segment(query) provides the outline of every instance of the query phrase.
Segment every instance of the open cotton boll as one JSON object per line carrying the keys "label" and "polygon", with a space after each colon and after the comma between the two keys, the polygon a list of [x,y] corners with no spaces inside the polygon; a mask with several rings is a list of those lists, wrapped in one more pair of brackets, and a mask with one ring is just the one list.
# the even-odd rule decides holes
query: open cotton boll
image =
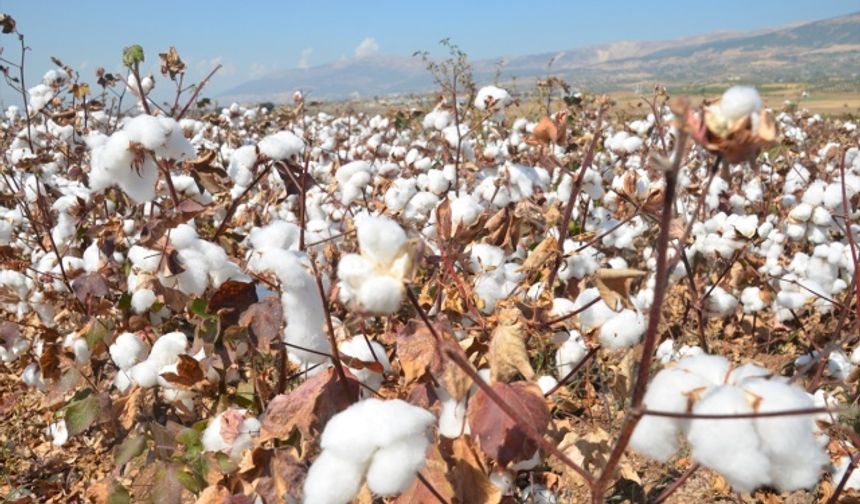
{"label": "open cotton boll", "polygon": [[344,459],[330,451],[325,450],[315,459],[309,470],[303,486],[303,504],[349,504],[359,491],[365,471],[365,464],[356,463],[350,460]]}
{"label": "open cotton boll", "polygon": [[358,290],[363,282],[369,278],[373,273],[373,265],[361,255],[357,254],[345,254],[339,262],[337,270],[338,278],[344,282],[352,289]]}
{"label": "open cotton boll", "polygon": [[676,368],[696,375],[706,380],[712,385],[717,385],[725,383],[731,369],[731,365],[726,358],[718,355],[700,354],[683,358],[676,364]]}
{"label": "open cotton boll", "polygon": [[363,310],[371,314],[382,315],[394,314],[398,309],[401,303],[404,289],[402,282],[390,276],[378,275],[372,275],[363,282],[358,292],[358,300]]}
{"label": "open cotton boll", "polygon": [[68,440],[69,435],[65,419],[62,419],[49,425],[49,432],[52,438],[52,444],[56,446],[63,446]]}
{"label": "open cotton boll", "polygon": [[505,253],[503,249],[492,245],[481,243],[473,245],[470,250],[470,254],[469,267],[472,272],[481,272],[492,271],[498,268],[504,263],[505,257]]}
{"label": "open cotton boll", "polygon": [[379,449],[374,455],[367,472],[367,484],[370,490],[381,496],[390,496],[407,490],[415,480],[418,471],[424,466],[427,447],[429,443],[425,437],[420,436],[413,438],[406,438]]}
{"label": "open cotton boll", "polygon": [[387,217],[364,215],[356,220],[357,236],[361,254],[376,264],[388,266],[401,253],[401,249],[406,242],[407,238],[406,233],[400,225]]}
{"label": "open cotton boll", "polygon": [[[692,401],[691,395],[694,391],[703,390],[712,385],[708,380],[694,373],[679,368],[666,368],[657,373],[648,386],[643,402],[647,408],[656,411],[664,411],[680,413],[688,411],[688,406]],[[678,449],[678,437],[680,432],[687,428],[689,421],[674,418],[645,415],[638,423],[631,439],[631,447],[637,451],[662,462],[668,460]]]}
{"label": "open cotton boll", "polygon": [[151,289],[137,289],[132,296],[131,301],[132,307],[135,313],[140,314],[145,312],[156,302],[156,295]]}
{"label": "open cotton boll", "polygon": [[707,314],[711,316],[724,317],[728,316],[734,313],[738,303],[736,298],[718,286],[709,291],[711,292],[704,301],[704,307]]}
{"label": "open cotton boll", "polygon": [[161,368],[155,361],[145,360],[132,366],[128,371],[132,381],[143,388],[150,388],[156,385],[158,382],[159,371]]}
{"label": "open cotton boll", "polygon": [[35,388],[41,391],[45,391],[47,387],[38,364],[33,362],[26,367],[22,373],[21,378],[24,383],[30,387]]}
{"label": "open cotton boll", "polygon": [[729,374],[726,380],[726,383],[734,385],[743,385],[744,382],[748,380],[755,380],[763,378],[768,378],[774,374],[767,369],[752,363],[747,363],[733,369]]}
{"label": "open cotton boll", "polygon": [[255,250],[260,251],[272,248],[289,250],[297,246],[300,232],[299,227],[292,223],[281,220],[275,220],[265,226],[253,228],[248,237],[248,241]]}
{"label": "open cotton boll", "polygon": [[[771,466],[769,459],[761,450],[760,441],[752,419],[697,419],[691,422],[687,437],[692,449],[692,457],[697,462],[720,473],[737,491],[748,492],[770,482]],[[693,408],[695,414],[732,414],[753,412],[743,389],[729,385],[720,385],[706,392]]]}
{"label": "open cotton boll", "polygon": [[754,87],[746,86],[733,86],[726,90],[722,96],[719,105],[720,110],[723,116],[732,123],[757,111],[763,106],[758,92]]}
{"label": "open cotton boll", "polygon": [[[829,458],[824,449],[816,440],[814,419],[813,415],[791,415],[787,416],[758,418],[754,421],[761,443],[761,447],[770,459],[772,466],[771,476],[773,485],[782,492],[811,487],[817,483],[823,468],[829,464]],[[799,387],[778,381],[755,379],[744,384],[744,389],[760,398],[757,409],[761,413],[811,408],[815,406],[812,397]]]}
{"label": "open cotton boll", "polygon": [[477,109],[483,111],[488,111],[500,110],[506,107],[511,101],[511,96],[506,90],[490,85],[481,88],[476,95],[474,103]]}
{"label": "open cotton boll", "polygon": [[165,334],[160,337],[154,342],[147,360],[152,362],[159,367],[170,365],[175,363],[179,355],[186,352],[188,345],[188,340],[185,334],[177,331]]}
{"label": "open cotton boll", "polygon": [[[578,314],[581,331],[587,332],[602,325],[607,320],[616,314],[601,298],[596,303]],[[597,288],[589,288],[584,290],[579,294],[574,302],[574,310],[580,310],[596,299],[601,297]]]}
{"label": "open cotton boll", "polygon": [[755,285],[744,289],[741,294],[741,302],[743,306],[744,313],[755,313],[761,311],[766,306],[761,296],[761,289]]}
{"label": "open cotton boll", "polygon": [[128,370],[133,366],[146,358],[147,352],[146,345],[133,333],[126,332],[119,335],[109,347],[109,352],[112,360],[117,367],[122,370]]}
{"label": "open cotton boll", "polygon": [[644,333],[646,328],[644,317],[639,313],[630,309],[624,309],[604,322],[600,328],[599,339],[603,347],[611,349],[627,348],[636,344]]}
{"label": "open cotton boll", "polygon": [[[367,340],[361,335],[357,335],[350,339],[341,343],[338,347],[340,353],[367,363],[378,363],[382,365],[383,369],[387,372],[391,370],[390,362],[383,346],[377,342]],[[369,368],[357,369],[349,367],[352,374],[362,383],[375,390],[379,388],[383,379],[383,375]]]}
{"label": "open cotton boll", "polygon": [[261,140],[258,145],[261,153],[274,160],[284,160],[301,153],[304,148],[304,142],[296,135],[288,131],[281,131],[274,134],[268,135]]}
{"label": "open cotton boll", "polygon": [[575,330],[571,330],[568,339],[562,343],[556,353],[555,360],[558,379],[564,379],[573,369],[587,354],[588,350],[580,333]]}
{"label": "open cotton boll", "polygon": [[442,387],[436,389],[441,405],[439,412],[438,432],[440,436],[448,438],[456,438],[463,434],[470,434],[470,428],[466,418],[467,406],[465,397],[459,401],[451,397],[447,393]]}
{"label": "open cotton boll", "polygon": [[549,375],[541,375],[537,380],[537,384],[541,390],[543,394],[547,393],[558,385],[558,381],[553,377]]}

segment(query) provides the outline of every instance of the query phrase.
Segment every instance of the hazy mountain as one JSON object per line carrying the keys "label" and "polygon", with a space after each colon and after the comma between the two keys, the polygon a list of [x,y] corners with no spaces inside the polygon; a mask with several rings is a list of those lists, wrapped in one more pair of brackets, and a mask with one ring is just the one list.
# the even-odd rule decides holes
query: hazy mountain
{"label": "hazy mountain", "polygon": [[[503,81],[516,78],[518,83],[528,83],[547,74],[547,64],[553,58],[552,73],[576,85],[596,90],[630,89],[639,84],[649,85],[658,82],[675,85],[740,79],[754,82],[784,80],[856,80],[860,71],[860,12],[835,18],[751,32],[719,32],[673,40],[655,41],[624,41],[546,53],[473,61],[475,78],[479,84],[491,81],[499,70]],[[432,77],[419,57],[377,55],[358,59],[351,59],[304,69],[281,70],[247,82],[224,92],[220,98],[224,100],[253,101],[286,101],[296,89],[306,90],[314,98],[343,98],[360,94],[365,97],[427,92],[434,88]]]}

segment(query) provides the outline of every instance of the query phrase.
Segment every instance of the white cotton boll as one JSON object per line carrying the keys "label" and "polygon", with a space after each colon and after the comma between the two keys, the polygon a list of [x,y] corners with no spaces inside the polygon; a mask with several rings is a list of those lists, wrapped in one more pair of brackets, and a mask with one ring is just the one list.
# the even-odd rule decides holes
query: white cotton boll
{"label": "white cotton boll", "polygon": [[172,332],[163,335],[156,340],[153,345],[147,360],[152,362],[160,367],[170,365],[175,363],[179,355],[186,352],[188,345],[188,341],[186,335],[181,332]]}
{"label": "white cotton boll", "polygon": [[498,268],[504,263],[505,257],[505,253],[503,249],[492,245],[481,243],[472,245],[470,252],[469,268],[473,273],[481,272],[492,271]]}
{"label": "white cotton boll", "polygon": [[541,390],[543,394],[547,393],[558,385],[558,381],[553,377],[549,375],[542,375],[537,380],[537,384]]}
{"label": "white cotton boll", "polygon": [[[580,328],[583,332],[587,332],[602,325],[607,320],[616,314],[601,298],[594,304],[580,313],[578,316],[580,324]],[[579,294],[574,302],[574,309],[579,310],[586,306],[594,300],[600,297],[599,291],[595,288],[589,288],[584,290]]]}
{"label": "white cotton boll", "polygon": [[364,465],[343,459],[331,452],[324,450],[312,464],[309,470],[303,486],[304,504],[349,504],[360,489],[364,471]]}
{"label": "white cotton boll", "polygon": [[[680,413],[688,411],[688,407],[692,402],[691,394],[696,391],[703,390],[712,385],[706,378],[680,368],[667,368],[657,373],[648,386],[643,402],[647,408],[656,411],[664,411]],[[678,437],[680,432],[687,427],[689,421],[667,417],[650,416],[646,415],[639,422],[631,438],[631,447],[637,451],[662,462],[667,460],[678,450]]]}
{"label": "white cotton boll", "polygon": [[373,273],[373,266],[369,261],[359,254],[347,254],[342,257],[338,264],[337,274],[339,279],[343,281],[354,290],[358,290],[363,282],[369,278]]}
{"label": "white cotton boll", "polygon": [[797,310],[804,306],[808,297],[811,295],[804,292],[798,292],[780,291],[776,297],[776,303],[790,310]]}
{"label": "white cotton boll", "polygon": [[438,387],[437,392],[439,396],[441,405],[439,413],[438,432],[440,436],[448,438],[454,438],[458,437],[462,434],[470,434],[470,428],[466,419],[466,398],[458,401],[450,397],[444,389]]}
{"label": "white cotton boll", "polygon": [[705,310],[709,316],[725,317],[733,314],[737,308],[738,302],[736,298],[717,285],[711,291],[709,296],[705,299],[704,304]]}
{"label": "white cotton boll", "polygon": [[49,425],[49,431],[52,438],[52,444],[56,446],[63,446],[68,440],[69,435],[65,419],[62,419]]}
{"label": "white cotton boll", "polygon": [[128,372],[130,375],[134,383],[143,388],[150,388],[154,386],[158,383],[158,378],[160,367],[154,362],[149,360],[145,360],[132,366]]}
{"label": "white cotton boll", "polygon": [[422,435],[415,438],[407,438],[391,444],[380,449],[374,454],[367,472],[367,484],[370,490],[381,496],[388,496],[404,492],[415,481],[417,472],[424,466],[426,450],[429,442]]}
{"label": "white cotton boll", "polygon": [[747,363],[736,368],[731,371],[726,380],[727,384],[738,385],[742,385],[747,380],[754,380],[771,377],[773,373],[772,373],[767,369],[752,363]]}
{"label": "white cotton boll", "polygon": [[655,356],[661,364],[667,364],[672,361],[675,353],[674,346],[674,340],[670,338],[660,343],[657,348]]}
{"label": "white cotton boll", "polygon": [[176,249],[182,249],[192,247],[199,239],[196,229],[188,224],[183,223],[170,230],[170,241]]}
{"label": "white cotton boll", "polygon": [[272,248],[281,249],[291,249],[297,244],[300,232],[299,227],[292,223],[281,220],[276,220],[263,227],[254,228],[248,236],[248,241],[255,250],[260,251]]}
{"label": "white cotton boll", "polygon": [[23,382],[30,387],[42,391],[46,390],[47,387],[38,364],[34,362],[29,364],[24,370],[21,376]]}
{"label": "white cotton boll", "polygon": [[[382,365],[383,369],[387,372],[391,370],[390,362],[383,346],[375,341],[367,341],[364,336],[359,335],[343,342],[338,346],[340,353],[367,363],[378,363]],[[382,374],[368,368],[356,369],[349,367],[350,370],[360,382],[375,390],[377,390],[381,385],[383,378]]]}
{"label": "white cotton boll", "polygon": [[746,86],[733,86],[724,92],[719,103],[719,109],[723,116],[729,121],[734,122],[748,116],[757,111],[762,107],[762,102],[758,92],[754,87]]}
{"label": "white cotton boll", "polygon": [[142,246],[135,245],[130,248],[128,255],[128,258],[136,268],[138,268],[144,272],[153,273],[157,271],[162,261],[162,253]]}
{"label": "white cotton boll", "polygon": [[304,148],[304,142],[293,133],[286,131],[280,131],[280,132],[266,136],[258,144],[261,153],[274,160],[284,160],[301,153]]}
{"label": "white cotton boll", "polygon": [[827,226],[831,224],[832,220],[832,215],[828,210],[821,206],[817,206],[813,211],[811,220],[815,225],[822,226]]}
{"label": "white cotton boll", "polygon": [[643,141],[638,137],[634,136],[630,136],[622,141],[620,146],[620,150],[629,154],[631,154],[641,149],[643,145]]}
{"label": "white cotton boll", "polygon": [[599,339],[603,347],[611,349],[627,348],[638,343],[646,328],[644,317],[639,313],[633,310],[628,309],[624,309],[604,322],[600,328]]}
{"label": "white cotton boll", "polygon": [[71,348],[75,356],[75,361],[77,365],[82,365],[89,361],[91,356],[91,351],[88,346],[86,339],[81,337],[82,338],[76,338],[72,343]]}
{"label": "white cotton boll", "polygon": [[211,452],[219,452],[229,450],[231,445],[225,441],[221,435],[221,431],[223,412],[211,419],[201,435],[201,441],[204,451]]}
{"label": "white cotton boll", "polygon": [[138,289],[133,293],[131,300],[131,305],[135,313],[141,314],[147,311],[155,302],[157,298],[154,292],[149,289]]}
{"label": "white cotton boll", "polygon": [[164,388],[162,391],[162,396],[166,402],[180,405],[188,411],[194,411],[194,392],[188,390],[184,390],[176,388],[174,389]]}
{"label": "white cotton boll", "polygon": [[508,496],[512,494],[512,492],[514,481],[514,477],[511,472],[503,470],[492,472],[489,477],[489,481],[496,487],[503,496]]}
{"label": "white cotton boll", "polygon": [[509,470],[514,472],[523,471],[528,471],[533,469],[542,463],[542,459],[539,450],[535,450],[534,454],[530,458],[510,465]]}
{"label": "white cotton boll", "polygon": [[524,502],[534,503],[535,504],[558,504],[558,496],[552,490],[542,485],[534,484],[527,487],[523,492],[523,496]]}
{"label": "white cotton boll", "polygon": [[119,335],[108,349],[112,360],[117,367],[122,370],[128,370],[136,364],[146,358],[147,352],[145,343],[132,333],[126,332]]}
{"label": "white cotton boll", "polygon": [[761,289],[758,287],[746,287],[741,294],[741,302],[743,306],[744,313],[755,313],[760,311],[765,308],[765,304],[761,297]]}
{"label": "white cotton boll", "polygon": [[227,170],[228,175],[232,178],[235,184],[242,187],[247,187],[251,183],[253,176],[251,170],[257,162],[257,151],[254,145],[246,145],[233,150],[230,156],[230,161]]}
{"label": "white cotton boll", "polygon": [[705,379],[712,385],[716,385],[725,383],[731,367],[729,361],[725,358],[718,355],[701,354],[683,358],[677,363],[676,368],[696,375]]}
{"label": "white cotton boll", "polygon": [[[735,489],[742,492],[748,492],[770,482],[771,464],[766,455],[762,452],[758,435],[752,419],[697,419],[691,422],[687,437],[692,449],[692,456],[695,461],[722,474]],[[706,392],[693,408],[695,414],[721,414],[752,413],[753,411],[747,400],[746,392],[742,389],[731,385],[720,385]]]}
{"label": "white cotton boll", "polygon": [[512,100],[510,95],[506,90],[493,86],[485,86],[480,89],[477,94],[474,103],[476,108],[483,111],[491,110],[489,111],[504,109]]}
{"label": "white cotton boll", "polygon": [[130,371],[119,370],[114,377],[113,384],[120,393],[121,394],[125,394],[133,383],[132,378]]}
{"label": "white cotton boll", "polygon": [[468,196],[455,197],[451,202],[451,212],[452,224],[455,228],[462,227],[469,227],[475,224],[478,220],[483,209],[475,200]]}
{"label": "white cotton boll", "polygon": [[85,271],[90,273],[98,271],[101,265],[101,253],[95,240],[84,252],[82,256]]}
{"label": "white cotton boll", "polygon": [[358,300],[364,310],[369,313],[373,314],[382,315],[393,314],[398,310],[401,302],[404,288],[402,282],[390,276],[375,275],[366,279],[362,284],[358,292]]}
{"label": "white cotton boll", "polygon": [[805,222],[809,221],[812,216],[813,208],[810,204],[806,203],[800,203],[791,210],[788,217],[792,219],[796,222]]}
{"label": "white cotton boll", "polygon": [[356,221],[357,237],[362,255],[379,265],[390,265],[400,252],[407,239],[405,231],[398,223],[386,217],[366,215]]}
{"label": "white cotton boll", "polygon": [[581,334],[577,331],[571,329],[569,338],[560,346],[556,353],[555,359],[557,374],[559,379],[565,378],[573,369],[584,358],[588,351]]}

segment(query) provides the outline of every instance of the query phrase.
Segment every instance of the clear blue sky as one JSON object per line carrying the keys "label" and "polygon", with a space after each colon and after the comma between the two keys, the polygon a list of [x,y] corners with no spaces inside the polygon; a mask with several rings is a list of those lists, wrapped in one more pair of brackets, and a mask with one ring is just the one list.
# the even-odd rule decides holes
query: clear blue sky
{"label": "clear blue sky", "polygon": [[[28,85],[34,84],[51,65],[49,56],[56,56],[79,70],[91,82],[96,66],[117,71],[123,46],[139,42],[147,52],[146,70],[157,74],[157,53],[174,44],[188,65],[192,77],[200,77],[218,61],[226,66],[210,86],[212,94],[275,69],[321,64],[355,56],[357,51],[407,55],[417,50],[438,50],[438,40],[448,36],[475,59],[554,51],[612,41],[668,39],[718,30],[745,30],[823,18],[860,11],[860,0],[770,0],[666,1],[662,0],[542,1],[387,1],[294,1],[75,0],[0,0],[0,11],[11,13],[30,47]],[[5,34],[0,40],[6,56],[17,55],[14,39]]]}

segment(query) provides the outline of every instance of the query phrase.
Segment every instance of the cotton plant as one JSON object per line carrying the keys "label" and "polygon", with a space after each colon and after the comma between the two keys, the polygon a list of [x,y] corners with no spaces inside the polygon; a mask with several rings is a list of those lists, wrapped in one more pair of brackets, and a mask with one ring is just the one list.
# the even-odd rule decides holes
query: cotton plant
{"label": "cotton plant", "polygon": [[436,421],[432,413],[398,399],[384,400],[369,398],[358,402],[331,418],[325,426],[320,439],[321,452],[313,461],[304,484],[304,504],[345,504],[354,499],[364,481],[373,493],[380,496],[391,496],[405,491],[415,480],[418,472],[424,465],[428,444],[427,429]]}
{"label": "cotton plant", "polygon": [[240,462],[244,451],[253,448],[253,439],[259,433],[261,424],[259,420],[252,416],[247,416],[247,410],[238,408],[228,408],[228,409],[211,418],[201,435],[201,443],[205,452],[226,453],[234,463]]}
{"label": "cotton plant", "polygon": [[340,259],[337,272],[340,283],[342,300],[348,303],[354,303],[363,311],[370,314],[381,315],[393,314],[399,309],[404,293],[404,281],[408,280],[411,273],[414,251],[413,246],[402,227],[394,221],[386,217],[362,214],[357,216],[355,223],[359,248],[359,253],[347,254]]}
{"label": "cotton plant", "polygon": [[[829,460],[812,415],[798,415],[752,418],[722,419],[661,417],[646,414],[637,425],[631,440],[632,448],[659,461],[666,461],[677,452],[682,435],[690,446],[693,460],[722,474],[737,491],[748,492],[765,485],[773,486],[782,492],[811,487],[817,483]],[[683,358],[657,373],[649,384],[644,399],[645,409],[661,412],[703,414],[752,414],[813,408],[813,396],[801,388],[771,374],[767,369],[751,364],[734,367],[722,356],[701,354]]]}

